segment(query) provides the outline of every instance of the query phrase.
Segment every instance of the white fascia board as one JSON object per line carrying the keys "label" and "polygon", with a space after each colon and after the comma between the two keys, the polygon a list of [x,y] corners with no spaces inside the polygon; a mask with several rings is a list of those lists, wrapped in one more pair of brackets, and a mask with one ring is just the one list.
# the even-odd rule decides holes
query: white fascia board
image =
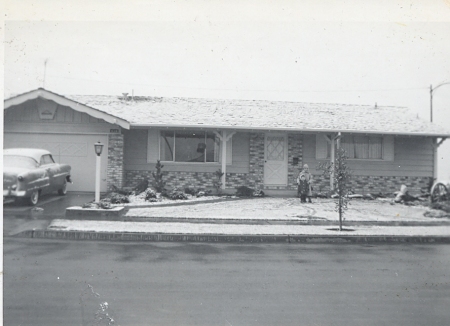
{"label": "white fascia board", "polygon": [[72,100],[68,99],[63,96],[47,91],[43,89],[38,89],[28,93],[22,94],[4,101],[4,110],[16,105],[19,105],[27,101],[36,99],[41,98],[53,101],[60,105],[69,107],[76,111],[82,112],[87,114],[93,117],[104,120],[109,123],[118,125],[125,129],[130,129],[130,123],[127,121],[109,114],[90,107]]}
{"label": "white fascia board", "polygon": [[219,125],[215,126],[207,125],[178,125],[156,124],[131,124],[132,129],[152,128],[171,129],[204,129],[219,130],[250,131],[278,131],[291,132],[314,133],[337,133],[339,132],[344,133],[367,134],[387,135],[408,136],[440,137],[450,137],[450,133],[410,132],[375,131],[367,130],[348,130],[312,129],[283,128],[252,127],[230,126],[223,126]]}

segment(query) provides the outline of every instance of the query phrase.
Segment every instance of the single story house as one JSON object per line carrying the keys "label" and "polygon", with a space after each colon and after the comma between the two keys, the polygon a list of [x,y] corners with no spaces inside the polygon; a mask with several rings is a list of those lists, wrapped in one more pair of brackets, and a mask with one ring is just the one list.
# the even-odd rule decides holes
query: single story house
{"label": "single story house", "polygon": [[314,176],[315,191],[330,191],[330,180],[315,168],[318,163],[332,160],[337,136],[341,138],[341,146],[346,149],[353,175],[351,181],[354,192],[362,193],[394,192],[404,183],[414,192],[428,188],[436,174],[437,148],[450,134],[448,129],[418,118],[405,108],[397,107],[286,102],[279,101],[172,98],[145,96],[130,96],[124,93],[120,96],[60,95],[41,88],[4,100],[4,148],[19,147],[35,147],[50,150],[58,162],[71,164],[73,184],[69,186],[69,191],[94,191],[96,157],[93,144],[99,141],[105,145],[101,161],[101,191],[105,192],[113,187],[135,186],[146,177],[151,181],[157,159],[164,164],[165,179],[169,187],[212,187],[218,170],[225,172],[222,188],[231,192],[237,187],[243,185],[262,190],[269,194],[294,195],[296,190],[296,177],[304,163],[308,164]]}

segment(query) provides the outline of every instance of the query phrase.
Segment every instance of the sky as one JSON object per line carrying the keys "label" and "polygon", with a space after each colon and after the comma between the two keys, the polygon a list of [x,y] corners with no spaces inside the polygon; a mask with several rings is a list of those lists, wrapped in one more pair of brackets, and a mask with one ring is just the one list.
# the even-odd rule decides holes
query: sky
{"label": "sky", "polygon": [[[450,0],[384,1],[333,1],[329,0],[301,1],[206,0],[142,1],[94,0],[88,1],[24,0],[17,2],[7,0],[5,5],[4,44],[4,97],[8,97],[41,87],[60,94],[120,95],[125,92],[136,95],[195,97],[308,102],[404,106],[424,119],[430,119],[430,86],[450,82]],[[433,121],[450,127],[450,83],[435,89],[433,103]],[[446,140],[439,150],[439,177],[450,179],[450,140]]]}

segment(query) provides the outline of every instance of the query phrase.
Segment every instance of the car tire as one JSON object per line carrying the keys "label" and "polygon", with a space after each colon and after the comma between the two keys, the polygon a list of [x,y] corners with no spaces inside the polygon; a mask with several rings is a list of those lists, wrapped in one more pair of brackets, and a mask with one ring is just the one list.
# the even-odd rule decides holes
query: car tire
{"label": "car tire", "polygon": [[67,182],[65,179],[64,182],[62,186],[62,188],[58,189],[58,195],[62,196],[66,195],[67,191]]}
{"label": "car tire", "polygon": [[37,190],[35,190],[28,199],[28,204],[34,206],[38,203],[39,199],[39,191]]}

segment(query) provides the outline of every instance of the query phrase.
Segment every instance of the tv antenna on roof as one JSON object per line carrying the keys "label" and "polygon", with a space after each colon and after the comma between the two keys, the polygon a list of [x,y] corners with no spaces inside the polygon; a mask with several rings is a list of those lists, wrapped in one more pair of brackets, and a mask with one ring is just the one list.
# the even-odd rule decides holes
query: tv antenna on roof
{"label": "tv antenna on roof", "polygon": [[44,62],[44,72],[43,83],[42,88],[45,88],[46,70],[46,69],[48,58],[46,58]]}

